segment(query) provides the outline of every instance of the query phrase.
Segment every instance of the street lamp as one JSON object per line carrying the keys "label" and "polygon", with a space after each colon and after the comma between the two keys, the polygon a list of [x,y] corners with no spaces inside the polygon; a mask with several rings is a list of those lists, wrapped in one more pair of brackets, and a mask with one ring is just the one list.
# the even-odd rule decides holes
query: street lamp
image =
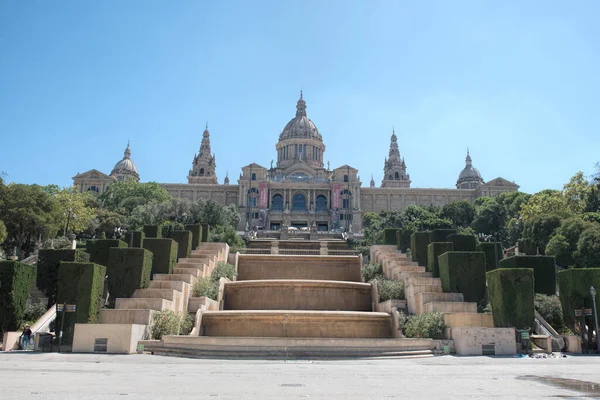
{"label": "street lamp", "polygon": [[595,324],[596,342],[596,350],[597,354],[600,353],[600,347],[598,321],[596,306],[596,291],[594,286],[590,286],[590,292],[593,302],[594,320]]}
{"label": "street lamp", "polygon": [[67,221],[66,226],[64,232],[64,236],[66,237],[68,233],[69,226],[71,218],[76,218],[76,214],[74,214],[72,209],[70,206],[68,209],[68,213],[63,214],[66,216],[67,216]]}

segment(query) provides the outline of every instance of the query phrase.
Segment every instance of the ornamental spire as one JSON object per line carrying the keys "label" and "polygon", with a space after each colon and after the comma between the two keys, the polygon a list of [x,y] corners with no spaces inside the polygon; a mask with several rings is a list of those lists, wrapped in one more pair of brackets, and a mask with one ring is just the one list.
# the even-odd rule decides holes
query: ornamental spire
{"label": "ornamental spire", "polygon": [[303,98],[303,91],[301,90],[300,94],[300,98],[297,103],[297,110],[296,117],[302,117],[302,116],[306,117],[306,103]]}
{"label": "ornamental spire", "polygon": [[128,143],[126,148],[124,152],[124,159],[130,159],[131,153],[130,146],[130,142],[128,139]]}

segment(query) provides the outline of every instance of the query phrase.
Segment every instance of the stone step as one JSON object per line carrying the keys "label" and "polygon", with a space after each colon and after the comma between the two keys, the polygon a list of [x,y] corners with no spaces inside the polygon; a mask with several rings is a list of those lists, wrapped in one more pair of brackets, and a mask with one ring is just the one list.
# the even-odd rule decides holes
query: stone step
{"label": "stone step", "polygon": [[133,294],[132,298],[156,298],[165,299],[171,301],[176,301],[178,296],[179,298],[183,294],[179,291],[171,289],[162,289],[149,288],[145,289],[137,289]]}
{"label": "stone step", "polygon": [[406,286],[405,290],[408,310],[410,314],[417,314],[418,312],[417,300],[415,296],[420,293],[442,293],[443,291],[441,285],[409,285],[411,286]]}
{"label": "stone step", "polygon": [[475,327],[494,328],[493,317],[492,313],[460,312],[456,312],[454,313],[447,313],[443,314],[444,322],[447,328],[462,327]]}
{"label": "stone step", "polygon": [[174,275],[175,274],[187,274],[192,275],[195,277],[201,277],[204,269],[196,268],[187,268],[176,266],[173,270]]}
{"label": "stone step", "polygon": [[147,309],[159,311],[166,310],[173,310],[173,303],[172,301],[160,298],[117,298],[116,301],[115,309]]}
{"label": "stone step", "polygon": [[149,284],[148,289],[169,289],[178,291],[183,293],[185,291],[189,289],[189,284],[185,282],[179,281],[168,281],[152,280]]}
{"label": "stone step", "polygon": [[190,284],[194,283],[195,279],[196,278],[192,275],[188,274],[154,274],[153,276],[153,280],[162,281],[180,281],[185,282]]}
{"label": "stone step", "polygon": [[461,312],[477,313],[477,303],[473,302],[451,302],[435,301],[433,302],[425,303],[422,311],[426,313],[431,312],[452,313]]}
{"label": "stone step", "polygon": [[194,264],[198,265],[209,264],[210,260],[204,258],[200,258],[196,257],[197,258],[179,258],[178,263],[179,264]]}
{"label": "stone step", "polygon": [[149,325],[151,322],[154,310],[146,309],[145,310],[139,309],[101,309],[100,314],[100,323],[105,324],[134,324]]}
{"label": "stone step", "polygon": [[179,259],[181,260],[176,264],[175,268],[197,268],[203,270],[209,265],[206,263],[198,263],[182,262],[183,259]]}
{"label": "stone step", "polygon": [[402,272],[397,272],[393,278],[396,279],[405,281],[407,279],[412,277],[419,278],[430,278],[433,276],[431,272],[426,271],[422,272],[408,272],[400,271]]}
{"label": "stone step", "polygon": [[405,280],[405,282],[407,286],[416,285],[422,285],[441,286],[441,279],[439,278],[427,277],[409,277],[409,278]]}
{"label": "stone step", "polygon": [[430,292],[428,293],[418,293],[414,295],[415,314],[420,315],[424,312],[424,304],[435,301],[454,302],[463,302],[464,300],[462,293],[450,293]]}

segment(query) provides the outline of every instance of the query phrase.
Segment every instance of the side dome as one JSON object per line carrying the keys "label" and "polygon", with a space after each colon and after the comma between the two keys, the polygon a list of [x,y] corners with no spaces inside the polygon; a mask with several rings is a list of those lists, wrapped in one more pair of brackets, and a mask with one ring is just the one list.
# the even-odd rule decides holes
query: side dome
{"label": "side dome", "polygon": [[460,173],[457,181],[456,186],[459,189],[474,189],[484,183],[484,181],[480,173],[477,169],[473,167],[471,158],[468,150],[467,149],[466,165]]}
{"label": "side dome", "polygon": [[115,177],[118,180],[133,179],[139,182],[139,175],[138,170],[136,166],[130,158],[131,154],[129,142],[124,152],[124,156],[123,159],[116,163],[112,171],[111,172],[111,176]]}
{"label": "side dome", "polygon": [[288,122],[279,136],[279,140],[298,138],[306,139],[307,138],[322,141],[322,137],[314,123],[307,117],[306,110],[306,104],[301,93],[300,98],[297,103],[297,109],[296,116]]}

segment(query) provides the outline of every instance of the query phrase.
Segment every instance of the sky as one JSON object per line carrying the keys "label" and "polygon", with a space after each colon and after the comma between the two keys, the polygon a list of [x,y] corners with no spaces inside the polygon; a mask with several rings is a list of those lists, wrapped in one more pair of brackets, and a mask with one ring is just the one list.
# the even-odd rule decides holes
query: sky
{"label": "sky", "polygon": [[368,186],[372,175],[379,186],[393,126],[412,181],[411,187],[454,188],[469,148],[473,163],[486,181],[500,176],[519,185],[522,191],[532,193],[548,188],[559,189],[579,170],[590,176],[600,158],[600,30],[598,1],[381,1],[377,0],[225,1],[0,1],[0,167],[9,182],[72,185],[72,176],[94,168],[109,174],[130,140],[132,156],[143,182],[184,183],[207,121],[220,183],[227,173],[234,184],[243,166],[255,162],[266,167],[276,158],[275,144],[285,124],[294,117],[301,88],[307,104],[307,114],[317,126],[327,147],[323,157],[333,168],[347,164],[357,168],[364,186]]}

